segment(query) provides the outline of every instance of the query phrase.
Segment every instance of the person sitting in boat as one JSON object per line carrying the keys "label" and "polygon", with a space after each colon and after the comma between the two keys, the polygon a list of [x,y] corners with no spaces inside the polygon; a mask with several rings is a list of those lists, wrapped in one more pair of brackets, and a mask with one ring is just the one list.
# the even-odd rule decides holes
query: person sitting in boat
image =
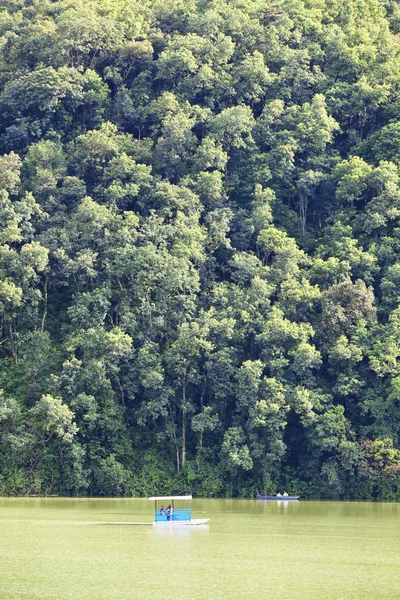
{"label": "person sitting in boat", "polygon": [[283,493],[284,498],[285,497],[289,496],[288,495],[288,494],[285,490]]}
{"label": "person sitting in boat", "polygon": [[167,519],[168,521],[171,520],[173,512],[173,508],[172,508],[171,504],[169,504],[166,510],[167,514]]}
{"label": "person sitting in boat", "polygon": [[281,497],[282,495],[279,491],[276,495],[277,497]]}
{"label": "person sitting in boat", "polygon": [[164,515],[165,513],[165,509],[163,505],[160,507],[160,515]]}

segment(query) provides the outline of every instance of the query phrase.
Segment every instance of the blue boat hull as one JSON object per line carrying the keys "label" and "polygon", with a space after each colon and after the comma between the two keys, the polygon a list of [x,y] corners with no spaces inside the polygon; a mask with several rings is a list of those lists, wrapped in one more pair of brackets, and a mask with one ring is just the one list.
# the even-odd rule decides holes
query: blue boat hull
{"label": "blue boat hull", "polygon": [[280,501],[291,500],[298,500],[300,497],[300,495],[294,496],[271,496],[267,495],[265,496],[261,495],[257,495],[257,499],[262,500],[276,500]]}

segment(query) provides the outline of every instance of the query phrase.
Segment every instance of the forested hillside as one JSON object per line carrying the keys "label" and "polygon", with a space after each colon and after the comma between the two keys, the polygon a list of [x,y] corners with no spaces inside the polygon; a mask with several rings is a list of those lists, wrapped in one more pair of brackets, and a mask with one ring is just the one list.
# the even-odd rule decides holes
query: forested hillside
{"label": "forested hillside", "polygon": [[0,0],[0,493],[120,495],[187,492],[205,496],[253,495],[258,488],[285,489],[311,497],[391,499],[400,493],[400,6],[391,0]]}

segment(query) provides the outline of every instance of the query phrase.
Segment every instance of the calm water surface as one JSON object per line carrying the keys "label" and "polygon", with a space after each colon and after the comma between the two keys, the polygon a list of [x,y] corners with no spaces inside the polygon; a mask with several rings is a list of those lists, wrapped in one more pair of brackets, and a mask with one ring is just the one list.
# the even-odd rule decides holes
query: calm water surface
{"label": "calm water surface", "polygon": [[238,600],[250,598],[353,600],[400,599],[400,504],[319,502],[265,502],[253,500],[195,500],[192,505],[194,517],[211,517],[209,526],[186,528],[160,528],[132,523],[152,521],[152,505],[148,500],[130,499],[0,499],[0,599],[109,600],[117,599]]}

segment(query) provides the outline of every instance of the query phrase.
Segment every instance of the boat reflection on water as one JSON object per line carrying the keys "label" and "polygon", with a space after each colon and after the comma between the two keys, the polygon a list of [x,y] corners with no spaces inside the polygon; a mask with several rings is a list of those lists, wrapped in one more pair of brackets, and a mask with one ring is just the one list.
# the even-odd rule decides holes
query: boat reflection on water
{"label": "boat reflection on water", "polygon": [[151,528],[149,530],[152,534],[173,536],[175,538],[186,538],[191,535],[208,534],[210,530],[209,525],[205,524],[194,526],[196,527],[182,525],[178,527],[168,524],[166,524],[161,527],[160,526]]}
{"label": "boat reflection on water", "polygon": [[262,500],[257,500],[257,504],[260,506],[267,506],[276,505],[277,509],[280,510],[287,511],[289,507],[289,505],[296,505],[300,504],[299,500],[296,499],[292,500],[278,499],[280,500],[271,500],[268,502],[266,502]]}

